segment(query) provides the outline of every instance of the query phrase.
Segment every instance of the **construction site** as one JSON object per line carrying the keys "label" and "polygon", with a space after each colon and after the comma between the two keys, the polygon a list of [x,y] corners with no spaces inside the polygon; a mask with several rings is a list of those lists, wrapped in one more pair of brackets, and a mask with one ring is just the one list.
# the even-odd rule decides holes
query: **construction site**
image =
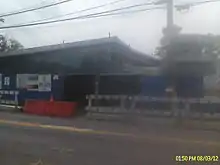
{"label": "construction site", "polygon": [[[70,165],[74,164],[93,165],[103,164],[110,165],[152,164],[157,165],[167,165],[185,162],[189,164],[198,163],[219,164],[220,146],[220,90],[219,47],[220,39],[219,35],[207,35],[196,33],[192,34],[183,32],[181,28],[174,23],[175,11],[185,11],[199,5],[214,2],[213,0],[184,3],[176,3],[172,0],[147,2],[80,16],[71,18],[55,19],[43,20],[18,24],[7,24],[7,18],[22,14],[71,3],[70,0],[65,0],[7,13],[0,15],[1,21],[0,31],[26,28],[81,19],[87,19],[132,13],[157,9],[166,9],[166,26],[162,30],[163,36],[154,54],[149,54],[134,48],[119,36],[112,36],[110,32],[107,37],[100,37],[73,42],[68,42],[25,48],[17,41],[8,39],[4,35],[0,35],[0,143],[0,164],[13,165]],[[121,2],[127,0],[118,0],[102,5],[76,12],[84,12]],[[144,6],[152,6],[146,9],[138,8]],[[135,7],[139,10],[129,10]],[[63,16],[72,15],[68,13]]]}

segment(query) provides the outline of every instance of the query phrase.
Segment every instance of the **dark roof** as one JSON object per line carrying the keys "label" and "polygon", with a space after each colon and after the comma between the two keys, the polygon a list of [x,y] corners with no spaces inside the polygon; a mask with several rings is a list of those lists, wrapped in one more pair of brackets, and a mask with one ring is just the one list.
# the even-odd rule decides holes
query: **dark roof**
{"label": "dark roof", "polygon": [[136,51],[116,37],[111,37],[109,38],[103,38],[77,42],[71,43],[67,43],[55,45],[32,48],[21,50],[14,52],[3,53],[0,59],[0,71],[3,73],[58,73],[64,74],[89,73],[115,73],[132,72],[139,73],[146,72],[150,72],[142,68],[153,66],[159,66],[160,64],[159,60],[143,53]]}
{"label": "dark roof", "polygon": [[59,50],[71,48],[81,48],[89,46],[95,46],[103,44],[109,44],[113,43],[118,45],[119,46],[123,47],[133,54],[133,55],[137,55],[146,59],[147,58],[151,59],[152,60],[158,60],[158,59],[148,55],[140,52],[134,49],[127,45],[123,42],[117,37],[107,37],[109,38],[104,38],[94,39],[82,41],[75,42],[69,43],[64,43],[55,45],[51,45],[39,47],[30,48],[11,52],[0,53],[0,57],[12,56],[21,55],[25,55],[39,53],[43,52]]}

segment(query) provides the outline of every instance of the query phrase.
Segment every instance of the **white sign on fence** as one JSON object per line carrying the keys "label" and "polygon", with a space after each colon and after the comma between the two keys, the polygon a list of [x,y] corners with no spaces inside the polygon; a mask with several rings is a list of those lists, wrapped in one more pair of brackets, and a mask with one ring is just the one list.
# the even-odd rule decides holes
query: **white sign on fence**
{"label": "white sign on fence", "polygon": [[38,90],[41,91],[51,91],[51,85],[52,87],[51,80],[51,75],[39,75],[38,78]]}
{"label": "white sign on fence", "polygon": [[38,91],[42,92],[47,91],[51,91],[52,82],[51,79],[51,75],[49,74],[40,74],[42,75],[34,74],[18,74],[17,77],[17,88],[22,88],[26,89],[30,91]]}

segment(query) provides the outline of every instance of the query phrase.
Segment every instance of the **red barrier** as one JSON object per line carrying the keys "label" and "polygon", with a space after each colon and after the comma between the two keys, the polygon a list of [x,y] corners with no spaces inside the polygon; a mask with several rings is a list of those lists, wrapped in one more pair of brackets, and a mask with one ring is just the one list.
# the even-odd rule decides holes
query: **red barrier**
{"label": "red barrier", "polygon": [[45,114],[45,110],[46,102],[44,101],[37,101],[33,100],[29,100],[25,102],[24,111],[26,113],[41,115],[44,115]]}
{"label": "red barrier", "polygon": [[62,102],[57,101],[53,102],[49,102],[49,104],[48,104],[50,108],[49,107],[50,111],[50,115],[55,116],[63,117],[67,117],[76,115],[76,110],[77,104],[73,102]]}
{"label": "red barrier", "polygon": [[73,102],[69,102],[53,101],[46,101],[32,100],[28,100],[25,102],[24,111],[26,113],[34,114],[38,115],[51,116],[64,117],[68,117],[76,115],[76,113],[77,103]]}

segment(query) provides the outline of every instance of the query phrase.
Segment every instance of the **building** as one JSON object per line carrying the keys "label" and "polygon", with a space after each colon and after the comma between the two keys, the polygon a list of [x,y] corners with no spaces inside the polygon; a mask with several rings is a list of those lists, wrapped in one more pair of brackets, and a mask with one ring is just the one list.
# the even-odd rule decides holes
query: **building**
{"label": "building", "polygon": [[21,50],[14,52],[1,54],[0,61],[0,73],[13,74],[23,73],[40,74],[48,73],[53,74],[83,74],[106,73],[127,73],[132,72],[132,68],[135,67],[135,72],[137,72],[137,68],[142,67],[154,67],[159,65],[159,60],[150,56],[148,56],[133,49],[129,46],[124,43],[116,37],[112,37],[108,38],[105,38],[89,40],[71,43],[65,43],[57,45],[46,46]]}

